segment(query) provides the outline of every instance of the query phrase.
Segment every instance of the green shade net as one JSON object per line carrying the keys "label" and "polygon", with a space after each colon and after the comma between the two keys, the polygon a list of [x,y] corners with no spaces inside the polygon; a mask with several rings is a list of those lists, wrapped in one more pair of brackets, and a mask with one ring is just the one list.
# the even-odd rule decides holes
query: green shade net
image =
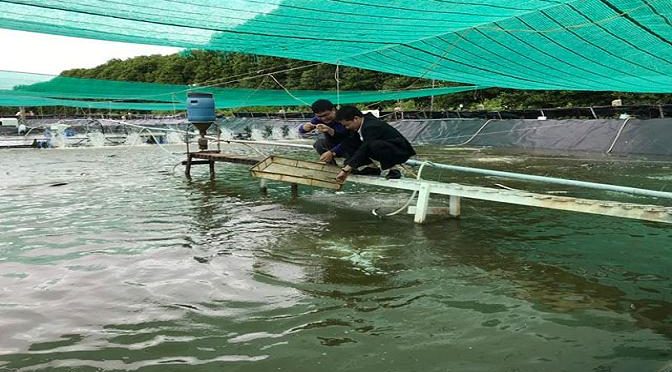
{"label": "green shade net", "polygon": [[0,71],[0,106],[62,106],[103,109],[162,110],[166,111],[186,109],[187,92],[206,92],[214,94],[217,109],[258,106],[292,106],[309,105],[316,100],[322,98],[343,104],[385,101],[455,93],[473,90],[479,88],[474,86],[447,87],[426,89],[387,91],[329,91],[299,90],[295,91],[205,87],[149,83],[74,78],[57,76],[6,71]]}
{"label": "green shade net", "polygon": [[45,33],[135,43],[250,53],[346,65],[397,74],[478,85],[528,89],[595,90],[642,92],[672,92],[672,2],[668,0],[397,0],[228,0],[157,0],[150,2],[123,0],[17,0],[0,2],[0,27]]}

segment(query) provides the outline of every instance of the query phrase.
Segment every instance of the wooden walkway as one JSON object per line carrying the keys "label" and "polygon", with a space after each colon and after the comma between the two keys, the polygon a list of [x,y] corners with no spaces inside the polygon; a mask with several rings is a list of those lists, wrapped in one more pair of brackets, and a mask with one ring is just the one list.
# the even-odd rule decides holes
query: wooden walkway
{"label": "wooden walkway", "polygon": [[[416,191],[418,194],[416,203],[408,208],[408,213],[413,214],[415,223],[424,223],[428,214],[440,210],[453,217],[461,216],[461,198],[473,199],[551,209],[668,223],[672,223],[672,207],[646,205],[558,196],[514,190],[506,190],[476,186],[469,186],[453,183],[444,183],[426,180],[408,179],[389,180],[379,177],[350,175],[345,182],[364,184],[401,190]],[[261,178],[261,189],[265,192],[267,179],[292,183],[292,196],[297,197],[297,182],[319,187],[325,182],[324,177],[334,178],[339,168],[318,163],[278,157],[270,157],[265,159],[220,153],[215,151],[189,153],[187,160],[182,163],[186,165],[185,173],[190,179],[190,168],[192,164],[209,164],[211,178],[215,177],[214,162],[224,162],[256,166],[251,169],[252,174]],[[432,194],[449,196],[449,208],[429,208],[429,201]],[[283,161],[288,160],[301,164],[291,167]],[[315,164],[320,164],[319,172],[314,169]],[[259,163],[262,161],[271,163]]]}
{"label": "wooden walkway", "polygon": [[654,205],[646,205],[558,196],[514,190],[505,190],[486,187],[461,185],[454,183],[443,183],[434,181],[410,179],[388,180],[379,177],[359,176],[350,176],[346,181],[357,183],[419,192],[416,205],[409,207],[408,212],[415,215],[414,221],[418,223],[424,222],[429,211],[430,194],[449,195],[449,201],[448,214],[455,217],[460,215],[461,198],[473,199],[535,207],[626,218],[667,223],[672,223],[672,208]]}
{"label": "wooden walkway", "polygon": [[187,154],[187,159],[181,163],[185,166],[185,174],[187,178],[191,179],[191,166],[193,165],[208,164],[210,169],[210,178],[215,179],[215,168],[214,166],[215,162],[222,162],[249,165],[254,165],[264,159],[260,158],[253,158],[245,156],[229,154],[225,154],[214,150],[212,151],[191,152]]}

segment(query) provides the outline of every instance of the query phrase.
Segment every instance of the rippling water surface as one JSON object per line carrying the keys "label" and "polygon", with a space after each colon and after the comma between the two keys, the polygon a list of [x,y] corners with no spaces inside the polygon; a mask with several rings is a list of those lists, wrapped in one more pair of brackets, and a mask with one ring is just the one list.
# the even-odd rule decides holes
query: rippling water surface
{"label": "rippling water surface", "polygon": [[[408,194],[382,189],[351,185],[343,192],[303,189],[300,199],[291,201],[288,185],[272,184],[269,196],[262,198],[244,166],[218,164],[214,183],[207,178],[207,167],[196,167],[193,182],[184,179],[178,157],[158,147],[0,151],[0,370],[90,371],[97,370],[160,371],[273,371],[658,371],[672,368],[672,227],[662,224],[464,200],[461,220],[432,217],[427,225],[416,226],[407,215],[378,220],[369,211],[375,207],[390,211],[404,203]],[[627,161],[616,159],[564,159],[426,148],[419,151],[437,161],[658,189],[670,187],[670,163]],[[496,183],[540,192],[548,186],[426,170],[427,178],[490,186]],[[646,203],[652,200],[551,186],[552,191]]]}

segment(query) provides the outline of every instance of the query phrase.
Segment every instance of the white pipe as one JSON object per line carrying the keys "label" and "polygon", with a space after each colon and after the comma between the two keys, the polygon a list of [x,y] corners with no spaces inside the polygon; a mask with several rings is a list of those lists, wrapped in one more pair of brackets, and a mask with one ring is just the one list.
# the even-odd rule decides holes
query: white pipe
{"label": "white pipe", "polygon": [[[267,141],[245,140],[224,139],[220,141],[223,142],[231,143],[250,144],[262,145],[275,146],[279,146],[300,148],[307,149],[313,149],[312,145],[304,144],[289,143],[283,142]],[[216,139],[216,137],[208,136],[204,137],[211,139]]]}
{"label": "white pipe", "polygon": [[[621,192],[630,194],[666,198],[672,199],[672,193],[631,187],[613,185],[550,177],[524,174],[517,173],[476,168],[434,163],[429,162],[428,165],[441,169],[483,174],[493,176],[532,181],[581,187],[603,190]],[[406,164],[417,166],[426,163],[418,160],[409,159]]]}

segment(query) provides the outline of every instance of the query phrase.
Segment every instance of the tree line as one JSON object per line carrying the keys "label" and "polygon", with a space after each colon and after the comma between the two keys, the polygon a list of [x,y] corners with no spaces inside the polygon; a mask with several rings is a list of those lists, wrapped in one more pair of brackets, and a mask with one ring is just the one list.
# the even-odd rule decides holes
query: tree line
{"label": "tree line", "polygon": [[[104,64],[88,69],[74,69],[63,71],[60,76],[100,79],[188,85],[195,84],[204,85],[215,84],[221,88],[282,89],[276,82],[265,74],[273,72],[273,76],[288,90],[335,90],[337,86],[335,65],[256,55],[197,50],[188,50],[178,53],[164,56],[160,55],[141,56],[124,60],[113,59]],[[605,106],[620,98],[626,105],[653,105],[671,103],[672,94],[642,94],[609,92],[546,91],[491,88],[477,91],[438,96],[432,100],[428,97],[412,99],[401,102],[383,102],[378,106],[385,111],[401,106],[403,110],[428,110],[432,107],[435,111],[448,110],[519,110],[533,108]],[[338,83],[341,90],[390,90],[462,85],[457,83],[434,82],[430,80],[389,74],[368,70],[339,66]],[[249,110],[263,110],[263,108],[245,108]]]}

